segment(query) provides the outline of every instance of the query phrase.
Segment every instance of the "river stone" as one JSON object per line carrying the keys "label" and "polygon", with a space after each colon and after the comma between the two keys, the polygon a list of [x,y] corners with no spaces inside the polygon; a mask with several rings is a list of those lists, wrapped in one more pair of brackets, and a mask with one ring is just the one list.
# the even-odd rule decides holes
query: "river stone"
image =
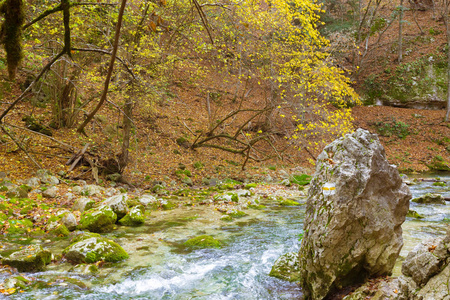
{"label": "river stone", "polygon": [[137,226],[142,225],[145,221],[145,215],[144,217],[145,210],[144,206],[140,205],[138,205],[131,208],[128,214],[118,221],[120,225],[129,226]]}
{"label": "river stone", "polygon": [[117,214],[118,219],[120,219],[124,217],[129,211],[128,204],[127,206],[128,195],[126,194],[119,194],[121,195],[116,195],[108,198],[101,203],[101,205],[108,206]]}
{"label": "river stone", "polygon": [[91,237],[77,242],[72,244],[63,251],[63,253],[68,261],[79,263],[93,263],[99,261],[115,262],[123,260],[128,258],[128,255],[124,249],[119,245],[113,241],[106,238],[100,237]]}
{"label": "river stone", "polygon": [[91,199],[86,197],[81,197],[77,199],[76,199],[73,205],[73,210],[80,211],[81,213],[94,207],[95,203],[94,200]]}
{"label": "river stone", "polygon": [[269,274],[271,276],[292,282],[296,282],[300,281],[300,268],[298,258],[298,253],[294,252],[290,252],[283,255],[278,258],[275,262]]}
{"label": "river stone", "polygon": [[[344,287],[363,281],[368,278],[391,274],[394,265],[403,244],[401,224],[405,221],[405,217],[408,211],[411,194],[408,187],[403,183],[395,166],[387,162],[384,149],[376,135],[359,128],[354,134],[348,134],[326,146],[317,159],[316,172],[309,188],[304,225],[304,233],[299,254],[301,270],[301,284],[306,297],[312,299],[321,299]],[[323,190],[325,183],[335,184],[335,190]],[[326,197],[325,192],[333,193]]]}
{"label": "river stone", "polygon": [[117,216],[112,209],[108,206],[100,206],[102,207],[91,209],[86,211],[82,214],[79,227],[83,230],[86,229],[92,232],[102,233],[111,231],[117,219]]}
{"label": "river stone", "polygon": [[2,264],[11,266],[17,268],[19,272],[23,272],[40,271],[44,269],[45,265],[50,264],[52,253],[48,250],[43,248],[39,245],[29,245],[18,251],[14,252],[8,257],[2,259]]}
{"label": "river stone", "polygon": [[440,194],[431,193],[427,193],[427,194],[421,196],[413,199],[410,201],[422,204],[446,204],[444,197]]}

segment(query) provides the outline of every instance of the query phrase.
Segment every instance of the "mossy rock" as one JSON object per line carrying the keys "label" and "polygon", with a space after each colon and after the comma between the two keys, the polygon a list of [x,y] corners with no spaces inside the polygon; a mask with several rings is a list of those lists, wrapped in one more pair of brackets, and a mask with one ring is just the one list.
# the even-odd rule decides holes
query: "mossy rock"
{"label": "mossy rock", "polygon": [[413,210],[409,210],[406,216],[406,217],[417,218],[415,219],[420,219],[424,218],[423,216],[418,213],[418,212]]}
{"label": "mossy rock", "polygon": [[81,231],[76,231],[72,233],[71,234],[72,238],[70,242],[72,243],[70,244],[76,243],[80,241],[94,237],[101,237],[101,235],[97,233]]}
{"label": "mossy rock", "polygon": [[50,264],[52,253],[48,250],[43,248],[39,245],[29,245],[18,251],[14,252],[7,257],[2,259],[2,264],[11,266],[17,268],[19,272],[23,272],[40,271],[44,269],[45,265]]}
{"label": "mossy rock", "polygon": [[258,184],[256,183],[249,183],[247,184],[246,184],[244,188],[247,189],[256,188]]}
{"label": "mossy rock", "polygon": [[112,209],[108,206],[103,206],[98,208],[89,210],[83,213],[81,217],[79,228],[83,230],[87,229],[92,232],[102,233],[111,231],[117,219],[117,216]]}
{"label": "mossy rock", "polygon": [[431,185],[436,186],[445,187],[447,184],[444,182],[435,182]]}
{"label": "mossy rock", "polygon": [[233,217],[229,215],[224,215],[219,219],[222,221],[228,222],[233,221]]}
{"label": "mossy rock", "polygon": [[69,235],[70,233],[70,232],[64,224],[57,222],[52,222],[46,226],[46,230],[48,233],[50,235],[58,237],[65,237]]}
{"label": "mossy rock", "polygon": [[176,208],[177,204],[176,206],[175,204],[171,202],[166,200],[162,200],[160,205],[163,210],[170,210]]}
{"label": "mossy rock", "polygon": [[250,204],[252,205],[248,205],[248,208],[259,210],[262,210],[267,208],[266,206],[262,205],[258,205]]}
{"label": "mossy rock", "polygon": [[117,262],[128,258],[127,252],[119,245],[115,242],[111,240],[101,237],[91,237],[77,242],[72,244],[63,251],[63,253],[68,260],[72,262],[79,263],[93,263],[99,261],[113,262]]}
{"label": "mossy rock", "polygon": [[195,249],[210,248],[221,248],[222,246],[222,242],[209,235],[202,235],[190,239],[183,243],[184,246]]}
{"label": "mossy rock", "polygon": [[231,217],[234,218],[240,218],[248,215],[244,212],[239,210],[233,209],[228,211],[227,210],[226,214]]}
{"label": "mossy rock", "polygon": [[281,197],[277,197],[277,201],[278,200],[280,205],[283,206],[297,206],[301,204],[293,200],[287,199]]}
{"label": "mossy rock", "polygon": [[140,205],[131,208],[128,214],[118,221],[120,225],[129,226],[137,226],[142,225],[145,221],[145,210],[144,206]]}
{"label": "mossy rock", "polygon": [[421,196],[413,199],[410,201],[422,204],[446,204],[445,200],[443,196],[439,194],[428,193],[426,194]]}
{"label": "mossy rock", "polygon": [[239,202],[239,196],[235,193],[225,193],[227,194],[217,195],[214,197],[214,201],[233,202]]}
{"label": "mossy rock", "polygon": [[278,258],[275,262],[269,274],[269,276],[275,277],[284,280],[291,282],[299,282],[301,278],[300,275],[300,266],[297,252],[291,252],[283,255]]}

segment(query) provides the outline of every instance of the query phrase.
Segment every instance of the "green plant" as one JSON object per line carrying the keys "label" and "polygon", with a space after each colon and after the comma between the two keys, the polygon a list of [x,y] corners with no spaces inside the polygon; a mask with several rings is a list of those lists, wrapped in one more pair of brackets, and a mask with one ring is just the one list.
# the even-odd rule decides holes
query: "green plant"
{"label": "green plant", "polygon": [[394,119],[390,120],[392,121],[376,122],[375,125],[377,130],[380,135],[383,136],[387,137],[396,136],[403,139],[412,133],[409,130],[409,125],[403,122],[399,121],[398,122]]}

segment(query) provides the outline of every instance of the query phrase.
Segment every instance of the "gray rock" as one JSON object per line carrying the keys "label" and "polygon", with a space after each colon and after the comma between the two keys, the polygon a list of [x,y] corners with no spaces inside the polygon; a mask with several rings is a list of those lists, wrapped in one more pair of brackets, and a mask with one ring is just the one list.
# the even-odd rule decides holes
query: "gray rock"
{"label": "gray rock", "polygon": [[148,194],[145,194],[138,198],[139,203],[140,203],[145,206],[151,205],[158,202],[157,198],[152,195]]}
{"label": "gray rock", "polygon": [[72,192],[76,193],[77,194],[81,194],[81,193],[83,189],[84,188],[80,186],[76,186],[72,188]]}
{"label": "gray rock", "polygon": [[7,257],[2,259],[2,264],[11,266],[17,268],[19,272],[23,272],[40,271],[44,269],[45,265],[50,264],[52,253],[48,250],[43,248],[39,245],[30,245],[25,247],[18,251],[14,252]]}
{"label": "gray rock", "polygon": [[57,197],[58,188],[55,186],[51,186],[42,192],[42,195],[47,198],[53,198]]}
{"label": "gray rock", "polygon": [[73,193],[69,192],[68,191],[65,195],[65,198],[69,201],[74,199],[75,197],[75,195]]}
{"label": "gray rock", "polygon": [[427,283],[429,279],[440,271],[444,258],[439,258],[433,253],[435,249],[442,239],[434,239],[432,240],[426,241],[416,246],[413,250],[408,253],[408,255],[402,265],[402,272],[404,275],[412,277],[412,278],[419,287]]}
{"label": "gray rock", "polygon": [[28,189],[23,186],[16,186],[12,188],[7,192],[7,196],[10,198],[28,198]]}
{"label": "gray rock", "polygon": [[74,214],[70,212],[65,212],[62,217],[61,220],[62,223],[66,226],[69,231],[71,231],[75,230],[78,224],[78,223]]}
{"label": "gray rock", "polygon": [[390,274],[403,244],[401,226],[408,211],[411,194],[408,187],[403,183],[395,166],[389,164],[386,159],[384,150],[376,135],[359,128],[355,133],[347,135],[329,144],[317,158],[315,174],[309,188],[304,226],[304,233],[299,254],[301,270],[301,285],[306,296],[312,299],[322,299],[335,290],[364,280],[369,277],[376,277]]}
{"label": "gray rock", "polygon": [[94,196],[94,195],[98,196],[102,195],[102,191],[105,190],[101,187],[96,185],[85,185],[82,189],[81,194],[85,196]]}
{"label": "gray rock", "polygon": [[27,185],[33,188],[36,188],[40,186],[41,182],[39,178],[35,177],[30,177],[32,178],[29,178],[26,182]]}
{"label": "gray rock", "polygon": [[101,205],[108,206],[112,209],[119,219],[123,218],[129,211],[128,204],[127,205],[128,195],[126,194],[119,194],[121,195],[116,195],[108,198],[101,203]]}
{"label": "gray rock", "polygon": [[182,183],[183,183],[189,186],[193,186],[193,182],[191,178],[189,177],[184,177],[183,179],[182,177],[182,181],[181,179]]}
{"label": "gray rock", "polygon": [[277,277],[278,278],[292,282],[296,282],[300,281],[300,267],[298,257],[298,253],[294,252],[290,252],[283,255],[278,258],[275,262],[269,274],[269,276]]}
{"label": "gray rock", "polygon": [[76,210],[81,212],[81,213],[94,207],[95,203],[92,199],[85,197],[81,197],[76,200],[75,201],[73,205],[73,210]]}
{"label": "gray rock", "polygon": [[112,187],[108,188],[105,191],[105,196],[110,197],[115,195],[121,192],[118,191],[118,190]]}
{"label": "gray rock", "polygon": [[432,300],[449,300],[450,298],[449,288],[450,274],[450,265],[447,265],[442,272],[431,278],[428,282],[415,296],[409,299]]}
{"label": "gray rock", "polygon": [[427,194],[421,196],[413,199],[410,201],[422,204],[446,204],[444,197],[440,194],[427,193]]}
{"label": "gray rock", "polygon": [[405,300],[409,299],[404,293],[400,292],[402,287],[401,279],[397,278],[387,277],[389,278],[379,278],[371,280],[360,287],[353,292],[349,295],[345,297],[345,300],[351,300],[374,299]]}

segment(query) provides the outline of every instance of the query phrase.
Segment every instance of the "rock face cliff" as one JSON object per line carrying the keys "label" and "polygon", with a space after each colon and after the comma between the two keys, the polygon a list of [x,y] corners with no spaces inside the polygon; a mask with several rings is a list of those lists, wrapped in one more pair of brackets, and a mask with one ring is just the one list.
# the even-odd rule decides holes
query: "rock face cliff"
{"label": "rock face cliff", "polygon": [[409,208],[410,192],[408,187],[403,183],[395,166],[389,164],[385,157],[384,149],[377,136],[359,128],[357,131],[333,142],[324,148],[316,163],[316,171],[309,190],[304,227],[304,234],[299,255],[301,274],[301,285],[306,297],[310,299],[322,299],[334,291],[355,283],[362,282],[369,277],[386,275],[390,274],[403,244],[401,225],[404,221]]}

